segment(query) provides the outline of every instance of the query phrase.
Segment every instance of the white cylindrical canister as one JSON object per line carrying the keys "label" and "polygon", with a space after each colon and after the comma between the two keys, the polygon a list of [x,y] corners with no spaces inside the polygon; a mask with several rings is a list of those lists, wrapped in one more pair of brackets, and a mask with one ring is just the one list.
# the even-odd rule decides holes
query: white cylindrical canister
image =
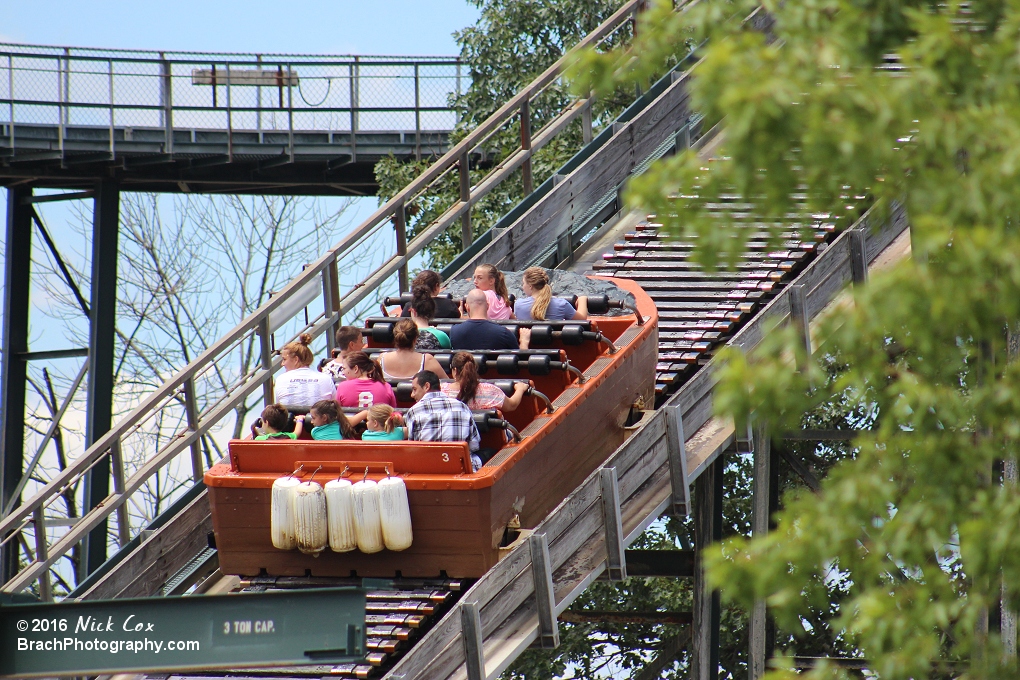
{"label": "white cylindrical canister", "polygon": [[287,476],[275,480],[272,486],[271,497],[271,535],[273,546],[284,551],[294,549],[297,545],[294,527],[293,507],[294,493],[300,482],[295,477]]}
{"label": "white cylindrical canister", "polygon": [[406,486],[400,478],[394,477],[388,477],[378,482],[382,531],[385,547],[390,550],[397,551],[404,550],[410,547],[412,543],[412,532],[411,519]]}
{"label": "white cylindrical canister", "polygon": [[326,504],[325,495],[322,488],[316,481],[303,482],[295,488],[294,508],[294,517],[295,535],[298,549],[303,553],[312,555],[317,557],[326,547],[328,543],[328,534]]}
{"label": "white cylindrical canister", "polygon": [[353,489],[352,483],[346,479],[337,479],[329,482],[325,485],[328,525],[329,546],[335,552],[348,552],[357,548],[357,536],[355,528],[355,513]]}
{"label": "white cylindrical canister", "polygon": [[358,548],[365,553],[373,553],[381,551],[384,546],[381,527],[378,484],[372,480],[363,480],[354,484],[352,488],[354,497],[355,515],[355,525]]}

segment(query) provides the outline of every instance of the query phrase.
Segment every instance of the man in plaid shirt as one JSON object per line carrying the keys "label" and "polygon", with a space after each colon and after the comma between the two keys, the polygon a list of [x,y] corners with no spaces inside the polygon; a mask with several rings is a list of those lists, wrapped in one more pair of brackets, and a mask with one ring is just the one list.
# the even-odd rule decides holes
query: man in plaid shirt
{"label": "man in plaid shirt", "polygon": [[409,440],[424,441],[467,441],[471,454],[473,472],[481,468],[482,460],[475,452],[480,448],[480,434],[474,422],[472,412],[462,401],[442,394],[439,377],[432,371],[424,370],[413,376],[411,396],[417,402],[403,414]]}

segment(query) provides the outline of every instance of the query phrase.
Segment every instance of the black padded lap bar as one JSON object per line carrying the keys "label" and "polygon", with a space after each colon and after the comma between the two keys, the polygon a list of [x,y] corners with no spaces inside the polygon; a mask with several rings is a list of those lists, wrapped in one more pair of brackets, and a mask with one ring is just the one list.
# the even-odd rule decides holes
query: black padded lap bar
{"label": "black padded lap bar", "polygon": [[[530,327],[542,324],[548,325],[554,329],[560,329],[565,325],[581,326],[585,330],[591,330],[591,324],[589,320],[559,320],[545,321],[523,320],[495,320],[494,323],[509,327],[525,326]],[[361,330],[368,335],[374,325],[392,325],[401,319],[397,317],[370,317],[365,320],[366,328]],[[467,318],[435,318],[430,325],[437,326],[441,324],[450,325],[461,323],[468,320]]]}
{"label": "black padded lap bar", "polygon": [[[588,320],[572,321],[536,321],[505,320],[494,322],[508,328],[518,337],[520,327],[529,327],[532,331],[532,344],[548,344],[557,339],[564,345],[580,345],[587,341],[595,341],[599,339]],[[367,328],[363,329],[363,334],[371,338],[373,342],[381,344],[391,344],[393,340],[393,326],[397,319],[389,317],[374,317],[366,320]],[[468,319],[433,319],[431,325],[449,335],[454,325],[461,323]]]}
{"label": "black padded lap bar", "polygon": [[[502,430],[507,428],[507,422],[501,418],[498,412],[490,409],[491,410],[472,410],[472,416],[480,434],[484,434],[492,430]],[[341,409],[346,415],[354,415],[366,409],[346,407]],[[404,414],[408,409],[404,408],[398,408],[393,411]]]}
{"label": "black padded lap bar", "polygon": [[[594,314],[603,314],[611,308],[621,308],[623,304],[618,301],[610,301],[607,295],[592,295],[587,296],[589,313]],[[399,296],[392,296],[384,298],[383,304],[388,307],[398,305],[402,307],[413,299],[411,293],[405,293]],[[569,301],[576,309],[577,297],[579,296],[574,295],[570,296],[556,296]],[[433,297],[440,298],[453,299],[459,302],[462,298],[453,298],[451,294],[444,293]]]}
{"label": "black padded lap bar", "polygon": [[[552,370],[565,370],[569,363],[561,358],[561,349],[530,349],[528,350],[474,350],[470,351],[476,362],[479,374],[483,375],[490,370],[506,375],[513,375],[522,369],[526,369],[533,375],[547,375]],[[450,370],[450,362],[455,351],[432,352],[432,354],[448,374]],[[391,350],[387,348],[366,348],[364,351],[372,357]]]}
{"label": "black padded lap bar", "polygon": [[[389,296],[385,297],[383,302],[386,307],[398,305],[402,307],[402,306],[412,301],[413,297],[411,293],[405,293],[398,296]],[[453,299],[451,294],[447,293],[442,293],[432,297],[437,298]]]}
{"label": "black padded lap bar", "polygon": [[[411,401],[411,391],[412,387],[411,382],[406,380],[400,381],[391,380],[387,381],[393,390],[397,401]],[[504,379],[500,380],[488,380],[480,382],[494,385],[503,392],[506,397],[512,397],[514,394],[514,387],[516,383],[528,384],[523,380]],[[450,380],[442,380],[441,382],[445,384],[451,384],[456,381]]]}

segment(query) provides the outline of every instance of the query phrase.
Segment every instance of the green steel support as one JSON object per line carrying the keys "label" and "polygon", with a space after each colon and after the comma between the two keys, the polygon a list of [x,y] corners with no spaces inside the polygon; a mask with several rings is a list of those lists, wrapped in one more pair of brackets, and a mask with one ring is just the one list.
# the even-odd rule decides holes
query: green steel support
{"label": "green steel support", "polygon": [[[109,431],[112,425],[112,406],[117,277],[119,218],[119,187],[115,182],[103,180],[97,187],[94,200],[90,303],[90,349],[87,393],[86,448]],[[107,558],[107,522],[104,521],[91,532],[84,542],[83,559],[79,567],[79,581],[101,566]],[[86,512],[100,504],[109,494],[111,470],[110,459],[106,457],[99,461],[86,476],[85,491]]]}
{"label": "green steel support", "polygon": [[[30,299],[30,268],[32,207],[30,203],[33,191],[31,186],[23,185],[7,189],[7,225],[4,255],[5,269],[4,280],[2,357],[0,357],[0,419],[2,423],[0,448],[0,508],[7,507],[22,477],[24,461],[24,430],[27,377],[27,364],[21,356],[28,351],[28,330]],[[0,549],[0,583],[6,582],[18,572],[18,542],[10,541]]]}

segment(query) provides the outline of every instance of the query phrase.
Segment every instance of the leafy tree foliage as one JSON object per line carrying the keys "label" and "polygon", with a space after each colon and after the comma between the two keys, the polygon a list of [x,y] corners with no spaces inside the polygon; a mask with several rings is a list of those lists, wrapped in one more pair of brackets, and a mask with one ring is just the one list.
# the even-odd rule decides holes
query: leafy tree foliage
{"label": "leafy tree foliage", "polygon": [[[455,143],[504,104],[619,8],[619,0],[470,0],[482,11],[477,23],[455,34],[471,78],[471,86],[453,102],[461,114],[452,138]],[[436,186],[409,206],[409,232],[412,236],[426,227],[459,199],[459,180],[456,171],[447,174]],[[520,171],[479,202],[472,211],[472,232],[477,236],[485,231],[524,197]],[[578,121],[532,157],[534,186],[539,186],[582,147],[582,130]],[[379,199],[384,203],[428,167],[428,161],[405,161],[390,157],[377,164],[375,172],[380,186]],[[486,142],[483,156],[469,174],[474,186],[492,166],[520,146],[519,124],[516,118]],[[557,116],[573,99],[564,84],[556,82],[530,103],[532,132]],[[455,228],[437,237],[427,249],[430,267],[439,268],[451,261],[462,249],[460,229]],[[596,132],[615,117],[634,97],[611,88],[593,106],[593,126]],[[629,30],[623,29],[606,47],[628,37]]]}
{"label": "leafy tree foliage", "polygon": [[[742,251],[745,230],[735,228],[733,216],[709,208],[724,201],[775,225],[802,200],[814,211],[833,212],[845,195],[868,195],[879,217],[900,200],[910,216],[913,256],[853,292],[854,305],[820,319],[816,355],[803,358],[791,330],[775,329],[752,357],[728,353],[716,402],[721,413],[756,417],[776,432],[801,427],[807,412],[841,410],[874,416],[871,428],[856,439],[853,457],[834,466],[817,493],[789,493],[775,532],[762,539],[733,538],[711,556],[710,575],[729,601],[748,607],[757,598],[765,599],[781,628],[794,632],[815,612],[844,642],[857,646],[881,678],[953,677],[1016,677],[1016,666],[995,626],[1000,604],[1015,610],[1020,592],[1020,498],[1015,487],[1016,443],[1020,433],[1020,378],[1014,334],[1020,309],[1018,142],[1020,138],[1020,6],[1004,1],[931,3],[912,0],[824,0],[764,3],[774,20],[769,37],[741,21],[755,8],[750,3],[700,1],[678,22],[647,25],[631,55],[592,56],[580,64],[581,88],[599,85],[603,73],[626,71],[638,79],[689,31],[706,47],[690,84],[694,106],[711,120],[724,120],[725,135],[716,161],[706,164],[688,153],[663,162],[632,183],[630,199],[661,215],[677,234],[696,234],[703,260],[728,263]],[[837,677],[840,671],[823,665],[806,677]],[[826,381],[825,364],[838,359],[844,370]],[[787,677],[790,671],[779,668],[770,677]]]}

